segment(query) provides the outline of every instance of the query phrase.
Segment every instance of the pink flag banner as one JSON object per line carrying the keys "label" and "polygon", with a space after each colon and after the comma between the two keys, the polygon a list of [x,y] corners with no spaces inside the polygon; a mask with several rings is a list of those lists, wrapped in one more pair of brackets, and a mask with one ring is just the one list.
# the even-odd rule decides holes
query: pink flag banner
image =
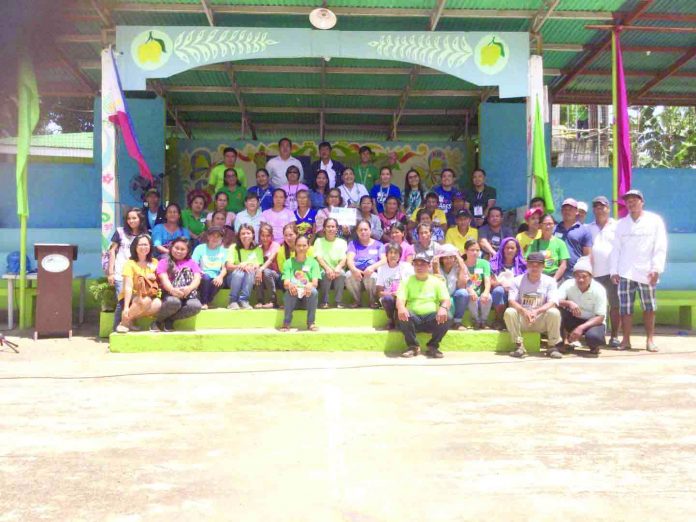
{"label": "pink flag banner", "polygon": [[619,216],[623,217],[628,213],[622,198],[625,193],[631,189],[632,173],[632,158],[630,138],[630,122],[628,114],[628,108],[626,86],[623,66],[622,55],[619,33],[621,29],[616,29],[613,33],[613,62],[615,83],[614,88],[614,100],[615,122],[616,128],[614,149],[615,159],[615,193],[617,197],[618,211]]}
{"label": "pink flag banner", "polygon": [[153,182],[153,177],[140,148],[122,89],[119,75],[112,50],[109,50],[108,54],[102,62],[102,73],[103,77],[102,86],[103,107],[107,109],[106,117],[121,129],[122,136],[129,156],[138,163],[141,177]]}

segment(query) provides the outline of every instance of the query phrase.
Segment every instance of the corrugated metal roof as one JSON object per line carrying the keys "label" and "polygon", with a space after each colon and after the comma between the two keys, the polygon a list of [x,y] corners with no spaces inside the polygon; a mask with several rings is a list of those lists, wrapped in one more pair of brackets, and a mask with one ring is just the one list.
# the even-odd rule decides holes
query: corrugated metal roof
{"label": "corrugated metal roof", "polygon": [[[321,107],[321,95],[253,94],[254,87],[297,88],[320,89],[320,76],[318,72],[260,72],[238,71],[236,75],[246,105],[250,107]],[[363,60],[334,58],[327,64],[326,88],[401,90],[406,85],[411,64],[393,61]],[[199,0],[110,0],[111,14],[118,25],[208,25]],[[427,24],[427,13],[435,6],[434,0],[329,0],[329,6],[342,8],[419,9],[418,16],[399,17],[338,15],[337,30],[424,30]],[[524,31],[529,29],[531,18],[507,18],[503,16],[461,18],[447,17],[447,9],[537,10],[543,4],[542,0],[448,0],[438,26],[438,31]],[[306,14],[269,14],[261,12],[263,6],[301,7],[307,11],[322,4],[322,0],[208,0],[214,5],[259,6],[259,14],[215,14],[215,23],[220,26],[311,27]],[[326,114],[327,122],[366,124],[390,120],[390,115],[370,115],[369,108],[397,110],[399,95],[389,96],[323,96],[326,107],[365,109],[365,114]],[[544,44],[590,44],[599,40],[606,32],[586,30],[585,25],[599,22],[583,19],[563,19],[549,18],[542,29]],[[623,46],[680,46],[685,51],[696,43],[692,35],[627,31],[622,34]],[[639,0],[561,0],[555,11],[627,12],[639,5]],[[229,78],[223,71],[198,70],[184,72],[162,81],[165,86],[230,86]],[[683,53],[634,53],[623,55],[626,71],[636,70],[658,72],[672,64]],[[168,100],[175,105],[208,105],[237,106],[233,93],[192,93],[168,93]],[[406,109],[438,109],[474,107],[479,98],[409,96]],[[479,86],[448,76],[421,73],[415,82],[414,91],[446,89],[478,90]],[[258,123],[308,123],[309,136],[316,137],[318,114],[291,113],[253,114]],[[582,74],[568,86],[568,92],[610,92],[610,76]],[[196,12],[185,13],[170,11],[142,12],[118,10],[117,4],[135,2],[141,4],[185,4],[196,6]],[[648,11],[654,13],[696,14],[696,0],[656,0]],[[651,93],[693,94],[696,86],[693,78],[674,77],[661,82]],[[100,47],[99,43],[62,43],[62,47],[73,60],[98,60]],[[577,52],[546,51],[544,57],[546,69],[570,69],[582,54]],[[248,60],[233,64],[249,66],[258,65],[320,67],[321,61],[315,58]],[[37,72],[41,84],[78,85],[70,70],[46,69]],[[233,126],[238,124],[240,115],[236,113],[199,111],[181,114],[192,121],[230,121]],[[360,72],[352,75],[330,73],[331,67],[402,68],[405,74],[385,74]],[[403,116],[403,125],[446,125],[451,116]],[[98,20],[71,21],[73,27],[64,33],[100,34],[101,28]],[[589,66],[594,70],[610,70],[610,53],[604,53]],[[627,80],[630,90],[638,90],[651,76],[629,76]],[[689,25],[678,21],[639,21],[634,23],[658,27]],[[85,69],[85,75],[99,83],[99,69]],[[86,4],[73,13],[93,15],[93,10]],[[680,71],[696,71],[695,59]],[[545,75],[544,82],[549,83],[559,77]]]}

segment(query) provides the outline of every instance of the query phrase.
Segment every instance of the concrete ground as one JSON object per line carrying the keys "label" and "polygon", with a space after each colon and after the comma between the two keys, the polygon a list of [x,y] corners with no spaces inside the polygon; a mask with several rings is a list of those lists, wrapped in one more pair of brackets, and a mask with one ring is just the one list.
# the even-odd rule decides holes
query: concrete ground
{"label": "concrete ground", "polygon": [[32,341],[20,338],[20,354],[0,350],[0,520],[150,520],[330,521],[591,520],[696,520],[696,341],[676,334],[659,337],[660,353],[604,351],[598,360],[570,355],[559,361],[534,356],[521,361],[490,353],[449,354],[441,361],[388,359],[379,353],[191,353],[109,354],[106,345],[87,338]]}

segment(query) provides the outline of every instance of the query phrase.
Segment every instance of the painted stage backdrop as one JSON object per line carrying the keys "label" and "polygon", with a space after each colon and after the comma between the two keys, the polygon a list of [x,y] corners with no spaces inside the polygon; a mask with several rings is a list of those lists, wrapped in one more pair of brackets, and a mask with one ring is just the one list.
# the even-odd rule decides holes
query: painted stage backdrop
{"label": "painted stage backdrop", "polygon": [[[420,142],[366,142],[338,141],[332,143],[332,158],[348,166],[354,167],[360,163],[359,148],[363,145],[369,146],[373,152],[373,164],[378,167],[389,165],[393,173],[392,182],[403,189],[406,172],[412,168],[417,170],[426,188],[439,183],[439,172],[446,167],[452,168],[461,178],[466,164],[466,152],[465,143],[459,142],[424,143]],[[237,167],[241,167],[245,173],[249,184],[254,185],[256,169],[265,166],[267,159],[278,155],[278,146],[276,142],[269,143],[261,141],[233,141],[224,143],[214,140],[189,140],[183,139],[176,142],[176,155],[178,166],[179,180],[177,193],[182,196],[191,190],[207,186],[209,168],[222,161],[222,152],[225,147],[234,147],[238,152]],[[311,163],[318,160],[318,141],[304,141],[293,144],[292,155],[298,158],[303,164],[303,169],[308,170]]]}

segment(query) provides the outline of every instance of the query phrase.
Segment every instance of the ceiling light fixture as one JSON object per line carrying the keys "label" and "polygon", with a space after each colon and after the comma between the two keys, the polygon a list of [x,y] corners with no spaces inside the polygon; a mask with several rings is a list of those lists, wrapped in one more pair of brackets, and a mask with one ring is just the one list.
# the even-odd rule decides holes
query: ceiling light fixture
{"label": "ceiling light fixture", "polygon": [[324,2],[324,6],[313,10],[310,12],[309,17],[310,22],[316,29],[327,30],[332,28],[336,25],[337,19],[336,15],[331,10],[326,7],[326,2]]}

